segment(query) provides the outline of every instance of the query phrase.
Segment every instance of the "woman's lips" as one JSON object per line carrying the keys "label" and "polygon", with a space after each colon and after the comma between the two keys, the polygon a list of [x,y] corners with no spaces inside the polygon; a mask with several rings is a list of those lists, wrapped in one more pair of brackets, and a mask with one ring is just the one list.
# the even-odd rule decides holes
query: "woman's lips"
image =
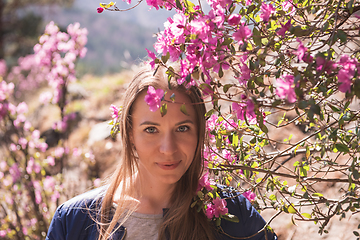
{"label": "woman's lips", "polygon": [[178,167],[178,166],[181,162],[181,160],[177,162],[161,163],[156,163],[158,167],[159,166],[161,169],[166,170],[172,170]]}

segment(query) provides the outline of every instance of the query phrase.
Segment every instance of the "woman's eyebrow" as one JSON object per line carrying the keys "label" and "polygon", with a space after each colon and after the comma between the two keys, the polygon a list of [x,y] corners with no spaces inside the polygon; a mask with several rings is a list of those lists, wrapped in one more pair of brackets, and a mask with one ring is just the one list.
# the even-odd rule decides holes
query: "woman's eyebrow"
{"label": "woman's eyebrow", "polygon": [[144,121],[146,122],[142,122],[140,125],[140,126],[145,125],[151,125],[160,126],[160,124],[154,122],[148,121]]}
{"label": "woman's eyebrow", "polygon": [[189,120],[185,120],[177,123],[176,125],[181,125],[185,123],[195,124],[194,123],[193,121],[188,119]]}

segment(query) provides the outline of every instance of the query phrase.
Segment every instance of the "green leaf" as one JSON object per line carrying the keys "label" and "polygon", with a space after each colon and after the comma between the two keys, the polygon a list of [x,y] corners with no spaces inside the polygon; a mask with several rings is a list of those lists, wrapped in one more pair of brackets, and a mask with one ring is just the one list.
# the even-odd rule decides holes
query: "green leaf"
{"label": "green leaf", "polygon": [[215,222],[216,226],[220,226],[221,224],[221,218],[217,218]]}
{"label": "green leaf", "polygon": [[182,104],[180,108],[180,111],[186,115],[189,116],[188,112],[187,112],[185,104]]}
{"label": "green leaf", "polygon": [[358,237],[360,236],[360,235],[357,231],[353,231],[353,234]]}
{"label": "green leaf", "polygon": [[308,101],[302,100],[304,101],[299,101],[298,106],[300,109],[306,109],[304,108],[308,107],[309,103],[308,105]]}
{"label": "green leaf", "polygon": [[323,194],[319,193],[313,193],[312,196],[315,197],[323,197]]}
{"label": "green leaf", "polygon": [[197,201],[195,201],[191,204],[191,208],[194,208],[197,203]]}
{"label": "green leaf", "polygon": [[273,201],[275,201],[277,199],[275,195],[273,194],[269,196],[269,199]]}
{"label": "green leaf", "polygon": [[322,32],[324,32],[328,29],[330,25],[328,21],[326,21],[322,28]]}
{"label": "green leaf", "polygon": [[360,176],[359,172],[355,169],[352,170],[354,171],[352,171],[354,179],[357,180],[360,178]]}
{"label": "green leaf", "polygon": [[268,129],[263,123],[261,125],[260,123],[260,128],[266,135],[268,133]]}
{"label": "green leaf", "polygon": [[248,15],[249,14],[257,7],[255,5],[251,5],[247,10],[246,14]]}
{"label": "green leaf", "polygon": [[354,13],[353,12],[354,0],[350,0],[347,4],[347,8],[348,8],[350,14]]}
{"label": "green leaf", "polygon": [[166,115],[167,113],[167,103],[166,103],[162,104],[162,105],[160,109],[160,112],[162,117]]}
{"label": "green leaf", "polygon": [[223,90],[225,94],[227,92],[229,88],[233,86],[233,84],[227,84],[223,86]]}
{"label": "green leaf", "polygon": [[301,215],[305,217],[310,219],[311,217],[312,216],[308,213],[302,213]]}
{"label": "green leaf", "polygon": [[258,46],[261,46],[262,45],[260,32],[259,32],[257,28],[254,28],[253,31],[253,39],[254,43]]}
{"label": "green leaf", "polygon": [[161,56],[161,59],[164,64],[167,62],[170,56],[170,54],[168,51],[167,54],[165,56]]}
{"label": "green leaf", "polygon": [[235,132],[233,135],[232,133],[232,145],[233,147],[237,147],[238,145],[239,140],[238,142],[239,139],[238,136]]}
{"label": "green leaf", "polygon": [[336,149],[341,152],[348,153],[349,152],[349,148],[345,145],[340,143],[336,143],[338,144],[335,144]]}
{"label": "green leaf", "polygon": [[330,108],[335,112],[341,112],[339,111],[341,110],[336,107],[332,105],[330,105]]}
{"label": "green leaf", "polygon": [[231,222],[238,223],[239,221],[238,217],[234,215],[228,213],[225,215],[221,215],[221,219],[222,218],[226,220]]}
{"label": "green leaf", "polygon": [[181,6],[180,0],[176,0],[176,7],[181,10],[183,9],[182,4]]}
{"label": "green leaf", "polygon": [[210,117],[215,111],[215,109],[212,109],[208,111],[205,115],[206,118]]}
{"label": "green leaf", "polygon": [[296,211],[293,204],[289,205],[287,208],[288,212],[294,214],[298,212]]}
{"label": "green leaf", "polygon": [[339,29],[337,33],[337,37],[341,40],[340,41],[344,43],[345,41],[346,43],[347,38],[347,34],[342,30]]}
{"label": "green leaf", "polygon": [[222,78],[224,74],[223,71],[221,64],[219,70],[218,76],[219,74],[219,78]]}

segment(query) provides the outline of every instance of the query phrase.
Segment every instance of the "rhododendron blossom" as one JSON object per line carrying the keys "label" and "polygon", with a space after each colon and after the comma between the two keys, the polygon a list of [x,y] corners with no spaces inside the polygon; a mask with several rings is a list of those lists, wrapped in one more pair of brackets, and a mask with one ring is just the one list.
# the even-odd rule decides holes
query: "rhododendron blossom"
{"label": "rhododendron blossom", "polygon": [[200,191],[204,186],[206,190],[209,191],[213,190],[213,188],[209,185],[211,185],[209,179],[209,172],[207,172],[200,178],[199,182],[198,187],[196,191],[196,192]]}
{"label": "rhododendron blossom", "polygon": [[229,24],[234,26],[239,24],[241,19],[241,15],[237,14],[233,14],[228,18],[228,22]]}
{"label": "rhododendron blossom", "polygon": [[247,198],[250,202],[255,200],[256,196],[256,194],[249,190],[249,191],[244,192],[242,195]]}
{"label": "rhododendron blossom", "polygon": [[150,111],[154,112],[158,109],[159,109],[161,105],[161,101],[164,95],[164,90],[160,89],[155,90],[155,88],[151,86],[149,86],[147,91],[147,95],[145,97],[145,101],[149,106]]}
{"label": "rhododendron blossom", "polygon": [[212,217],[218,218],[222,216],[220,215],[225,215],[228,213],[228,209],[226,207],[227,204],[225,199],[215,198],[212,203],[206,205],[205,215],[210,219],[214,218]]}
{"label": "rhododendron blossom", "polygon": [[297,51],[294,52],[294,54],[298,56],[299,61],[303,61],[308,63],[311,62],[312,62],[313,58],[307,51],[308,50],[303,44],[300,39],[298,39],[296,40],[300,43],[299,44]]}
{"label": "rhododendron blossom", "polygon": [[335,70],[337,66],[338,65],[334,62],[330,60],[328,61],[323,58],[324,57],[319,56],[317,57],[316,58],[316,63],[317,67],[316,70],[319,71],[324,71],[328,74],[331,74],[333,70]]}
{"label": "rhododendron blossom", "polygon": [[239,44],[243,44],[251,35],[252,37],[252,32],[243,22],[236,30],[233,34],[234,41],[235,40],[239,42]]}
{"label": "rhododendron blossom", "polygon": [[252,102],[253,101],[249,99],[245,102],[247,103],[232,103],[232,108],[238,119],[245,121],[245,115],[247,120],[249,124],[255,124],[257,123],[255,111],[254,113],[254,103]]}
{"label": "rhododendron blossom", "polygon": [[356,70],[359,64],[355,59],[348,58],[350,57],[346,55],[343,55],[340,59],[338,63],[338,65],[342,66],[342,67],[339,71],[337,76],[338,78],[339,83],[340,81],[339,90],[342,92],[348,92],[351,90],[352,80],[355,74],[355,70]]}
{"label": "rhododendron blossom", "polygon": [[263,2],[262,1],[261,10],[260,19],[265,22],[268,22],[271,15],[275,12],[275,8],[271,5],[273,4],[266,4]]}
{"label": "rhododendron blossom", "polygon": [[120,112],[120,108],[112,104],[111,105],[110,107],[112,118],[115,119],[119,118]]}
{"label": "rhododendron blossom", "polygon": [[296,96],[294,88],[294,76],[290,75],[283,75],[282,77],[276,80],[276,86],[277,84],[276,93],[281,99],[287,99],[289,103],[294,103],[296,100]]}
{"label": "rhododendron blossom", "polygon": [[279,35],[283,37],[284,37],[286,32],[292,27],[291,20],[289,20],[289,22],[288,20],[284,26],[281,22],[281,26],[283,26],[278,30],[275,32]]}

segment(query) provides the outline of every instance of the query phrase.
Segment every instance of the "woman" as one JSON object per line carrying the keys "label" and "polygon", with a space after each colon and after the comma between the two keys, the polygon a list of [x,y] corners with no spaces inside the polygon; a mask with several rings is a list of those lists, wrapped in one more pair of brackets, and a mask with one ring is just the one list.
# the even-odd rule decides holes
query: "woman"
{"label": "woman", "polygon": [[[169,239],[173,240],[226,239],[276,239],[276,235],[264,228],[265,222],[247,200],[242,196],[236,196],[231,191],[219,191],[220,196],[226,200],[229,213],[236,215],[240,219],[238,223],[222,220],[220,227],[215,227],[215,224],[206,217],[203,211],[198,212],[191,204],[195,195],[202,172],[202,154],[204,145],[205,129],[205,108],[199,91],[195,86],[188,89],[181,85],[173,78],[168,82],[164,67],[159,69],[155,72],[149,69],[142,71],[134,77],[125,94],[123,106],[119,121],[119,128],[124,149],[118,166],[108,185],[81,195],[59,206],[54,216],[46,239],[84,239],[88,240],[127,239]],[[155,88],[161,96],[162,90],[166,92],[164,100],[167,104],[167,113],[162,117],[159,111],[150,111],[151,93]],[[186,108],[186,113],[183,108],[184,104]]]}

